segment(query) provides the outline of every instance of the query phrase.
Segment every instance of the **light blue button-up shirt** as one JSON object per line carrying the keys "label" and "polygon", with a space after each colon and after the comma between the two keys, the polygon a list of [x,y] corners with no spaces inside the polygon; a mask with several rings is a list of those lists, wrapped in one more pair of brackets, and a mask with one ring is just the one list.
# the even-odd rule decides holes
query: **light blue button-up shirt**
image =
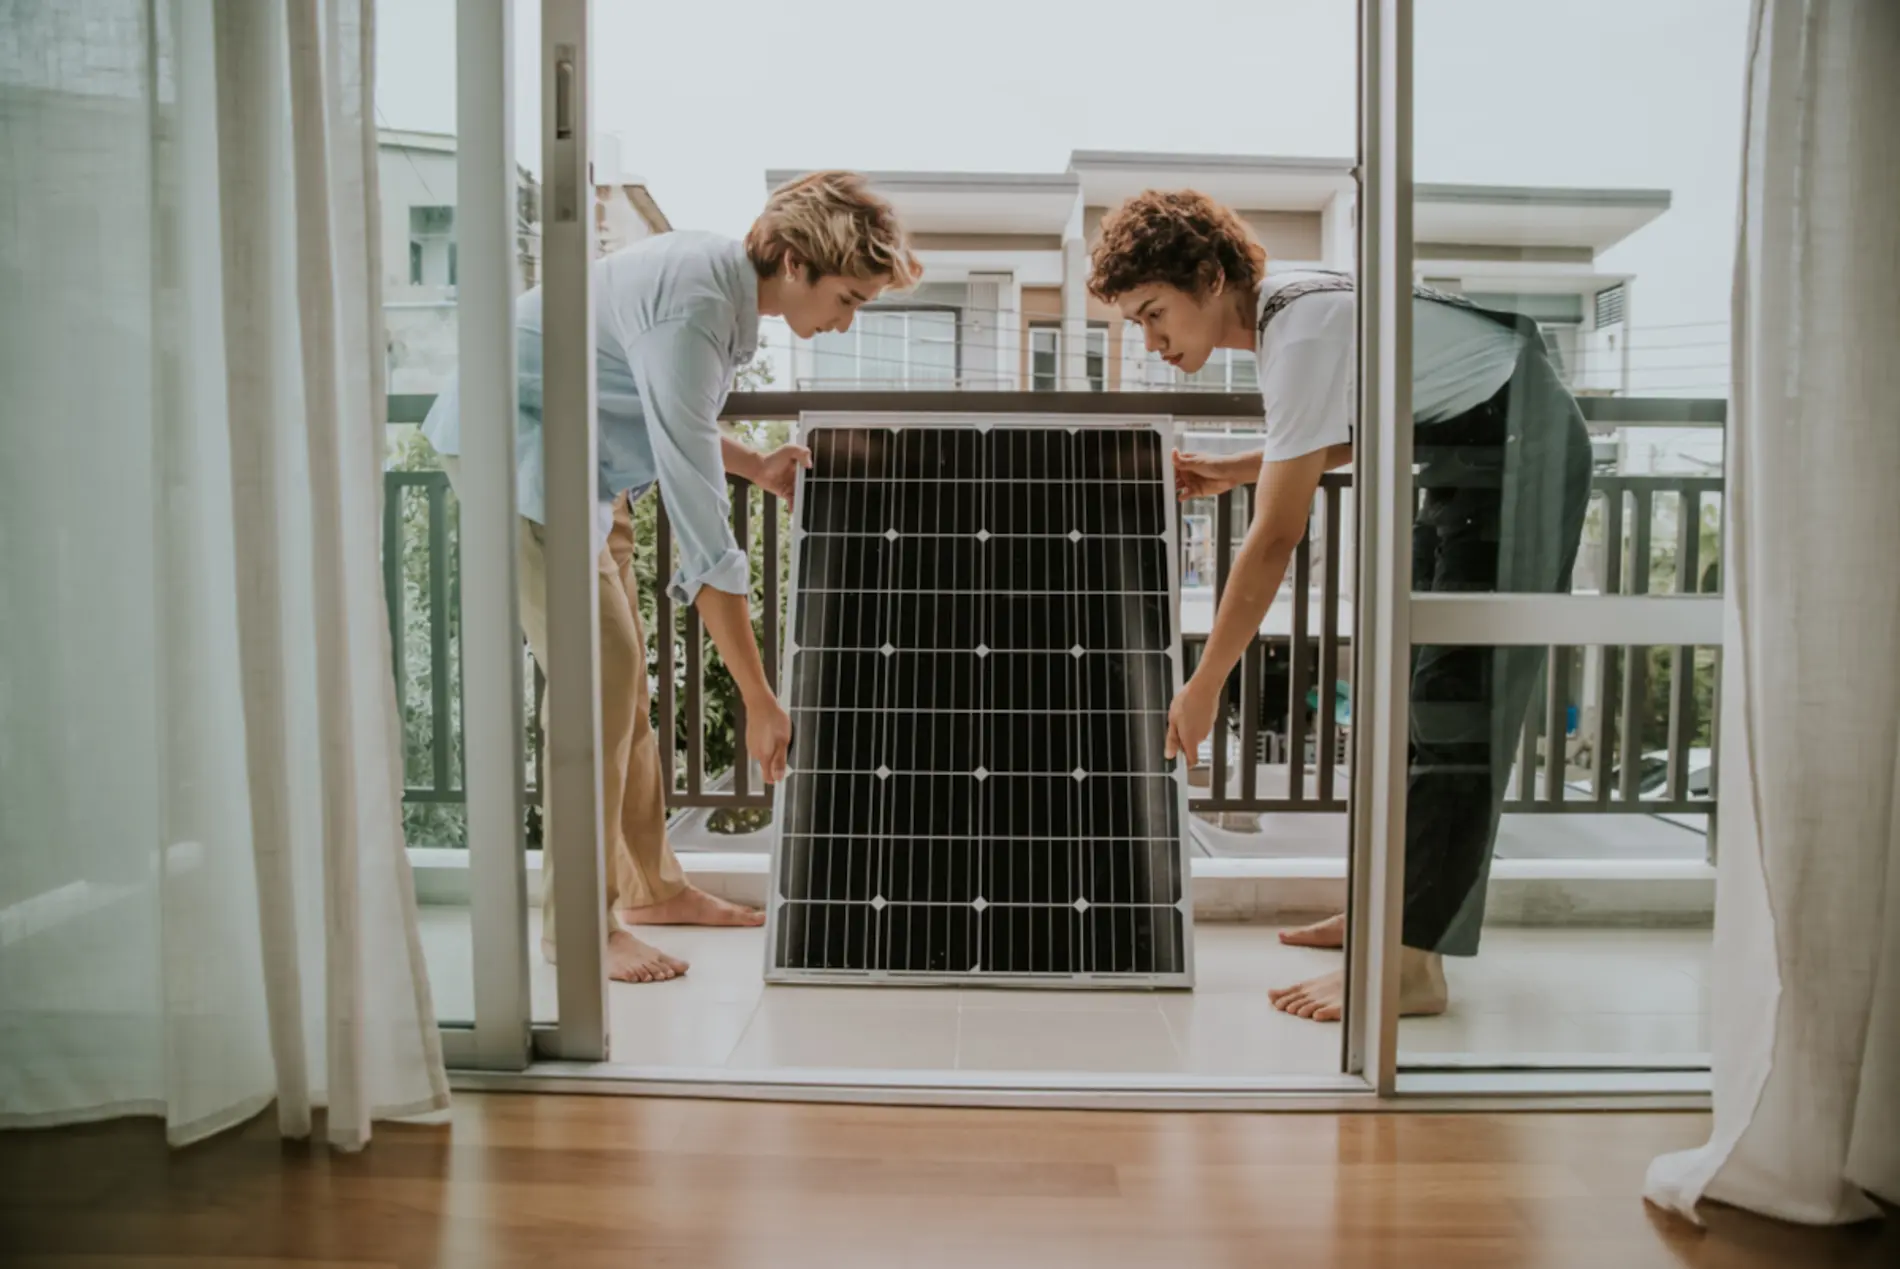
{"label": "light blue button-up shirt", "polygon": [[[596,342],[599,491],[595,549],[605,546],[615,497],[630,490],[635,498],[658,481],[680,554],[680,567],[668,584],[675,601],[690,604],[702,586],[740,595],[749,590],[749,565],[730,528],[730,508],[717,419],[737,370],[754,356],[758,341],[757,275],[740,242],[709,233],[679,231],[656,236],[601,259],[593,266]],[[526,518],[545,524],[541,287],[518,298],[519,400],[516,449],[518,510]],[[457,385],[452,381],[438,397],[423,424],[424,435],[440,454],[461,454]]]}

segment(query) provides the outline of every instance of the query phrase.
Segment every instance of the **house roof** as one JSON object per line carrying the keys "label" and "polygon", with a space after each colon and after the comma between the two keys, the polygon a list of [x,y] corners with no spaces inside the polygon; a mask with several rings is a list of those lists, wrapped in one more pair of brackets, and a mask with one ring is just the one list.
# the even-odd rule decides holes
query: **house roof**
{"label": "house roof", "polygon": [[[908,224],[919,232],[1006,233],[1060,233],[1068,231],[1077,206],[1112,206],[1150,187],[1192,187],[1241,209],[1318,212],[1339,195],[1355,191],[1354,160],[1330,156],[1279,156],[1121,151],[1074,151],[1065,173],[889,171],[865,173],[875,189],[891,200]],[[1414,239],[1442,244],[1606,250],[1661,215],[1672,203],[1668,190],[1419,183],[1415,190]],[[804,174],[803,169],[777,169],[765,173],[768,190]]]}
{"label": "house roof", "polygon": [[1668,190],[1577,187],[1533,187],[1419,183],[1415,188],[1414,239],[1434,244],[1587,248],[1597,254],[1619,243],[1669,209],[1673,197]]}
{"label": "house roof", "polygon": [[457,137],[451,133],[380,128],[378,132],[378,144],[385,148],[418,150],[439,153],[454,154],[457,149]]}
{"label": "house roof", "polygon": [[642,183],[623,185],[622,189],[635,209],[654,233],[669,233],[673,228],[646,185]]}
{"label": "house roof", "polygon": [[1353,190],[1353,161],[1337,158],[1105,151],[1076,151],[1070,156],[1069,169],[1079,176],[1088,205],[1113,206],[1147,189],[1159,187],[1193,187],[1228,205],[1245,209],[1319,211],[1336,195]]}
{"label": "house roof", "polygon": [[[1023,173],[886,171],[863,173],[874,189],[890,201],[912,232],[927,232],[1060,234],[1065,231],[1076,208],[1080,184],[1071,173]],[[808,173],[806,169],[777,169],[765,173],[768,191]]]}

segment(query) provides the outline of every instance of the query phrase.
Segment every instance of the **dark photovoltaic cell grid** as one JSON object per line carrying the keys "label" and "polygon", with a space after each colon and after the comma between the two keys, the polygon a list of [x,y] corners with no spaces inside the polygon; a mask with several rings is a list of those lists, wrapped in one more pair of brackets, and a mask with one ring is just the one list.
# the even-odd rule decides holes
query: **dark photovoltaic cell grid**
{"label": "dark photovoltaic cell grid", "polygon": [[1169,490],[1163,435],[1154,427],[816,427],[806,437],[814,457],[798,496],[788,704],[795,724],[791,774],[780,792],[769,971],[774,979],[857,977],[1186,983],[1189,967],[1181,785],[1162,751],[1176,671]]}

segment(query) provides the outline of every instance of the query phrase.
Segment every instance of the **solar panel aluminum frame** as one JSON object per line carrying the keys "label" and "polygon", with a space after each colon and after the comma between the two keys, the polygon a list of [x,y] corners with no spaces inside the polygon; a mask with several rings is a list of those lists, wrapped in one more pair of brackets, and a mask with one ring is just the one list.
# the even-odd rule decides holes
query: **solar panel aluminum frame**
{"label": "solar panel aluminum frame", "polygon": [[[773,791],[773,827],[768,878],[764,980],[773,985],[863,985],[939,986],[1057,990],[1192,990],[1195,976],[1191,871],[1192,849],[1186,755],[1180,755],[1171,773],[1179,828],[1177,851],[1181,889],[1182,970],[1176,973],[983,973],[877,969],[860,970],[780,968],[776,955],[782,908],[786,905],[780,889],[789,784],[796,767],[795,761]],[[1173,508],[1175,420],[1169,416],[919,413],[809,412],[800,415],[792,438],[803,445],[815,430],[842,428],[886,430],[964,428],[985,432],[999,428],[1033,428],[1072,431],[1093,428],[1152,432],[1159,438],[1162,467],[1160,482],[1171,507],[1163,519],[1171,623],[1167,655],[1176,694],[1185,676],[1180,618],[1180,518]],[[786,616],[782,626],[780,704],[790,712],[793,704],[793,678],[801,600],[799,581],[804,531],[798,520],[805,498],[806,472],[802,467],[796,475]]]}

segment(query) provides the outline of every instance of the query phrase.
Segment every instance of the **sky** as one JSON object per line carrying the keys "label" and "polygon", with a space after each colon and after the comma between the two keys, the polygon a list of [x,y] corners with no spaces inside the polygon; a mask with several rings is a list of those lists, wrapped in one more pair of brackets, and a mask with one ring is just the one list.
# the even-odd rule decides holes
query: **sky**
{"label": "sky", "polygon": [[[1350,157],[1356,148],[1354,0],[698,0],[595,0],[593,100],[596,130],[620,134],[624,165],[641,175],[674,225],[741,235],[763,202],[767,169],[845,167],[873,170],[1063,171],[1072,149],[1107,149]],[[1748,7],[1744,0],[1417,0],[1415,27],[1415,175],[1418,181],[1669,189],[1672,210],[1600,259],[1601,269],[1638,275],[1630,300],[1637,392],[1715,394],[1726,390],[1725,348],[1739,170]],[[377,105],[385,127],[454,130],[454,0],[384,0],[378,7]],[[537,170],[539,3],[515,0],[517,149]]]}

